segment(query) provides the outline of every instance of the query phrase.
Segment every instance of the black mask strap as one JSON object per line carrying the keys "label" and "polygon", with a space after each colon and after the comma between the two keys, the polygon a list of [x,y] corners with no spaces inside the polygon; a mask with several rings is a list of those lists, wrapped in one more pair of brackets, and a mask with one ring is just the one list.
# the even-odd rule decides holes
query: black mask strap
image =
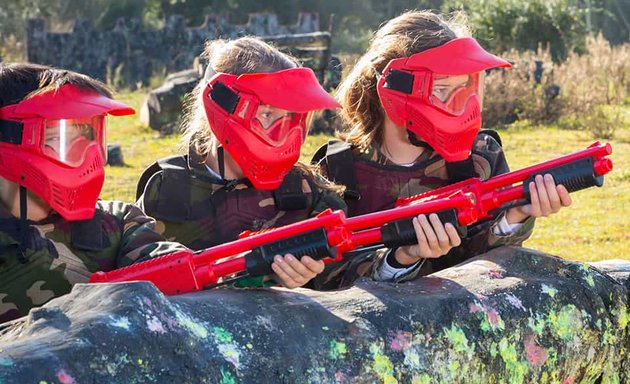
{"label": "black mask strap", "polygon": [[238,179],[233,179],[227,180],[225,177],[225,167],[224,154],[224,150],[222,146],[220,146],[217,151],[219,171],[220,176],[223,181],[223,189],[229,192],[233,190],[239,184],[245,184],[251,187],[252,185],[250,181],[246,178]]}
{"label": "black mask strap", "polygon": [[27,216],[27,192],[26,188],[20,185],[19,190],[20,213],[19,232],[19,243],[20,241],[18,259],[22,264],[28,263],[28,259],[26,255],[26,247],[28,227]]}
{"label": "black mask strap", "polygon": [[433,148],[427,143],[419,138],[415,133],[410,130],[407,130],[407,132],[408,138],[411,144],[415,146],[433,150]]}

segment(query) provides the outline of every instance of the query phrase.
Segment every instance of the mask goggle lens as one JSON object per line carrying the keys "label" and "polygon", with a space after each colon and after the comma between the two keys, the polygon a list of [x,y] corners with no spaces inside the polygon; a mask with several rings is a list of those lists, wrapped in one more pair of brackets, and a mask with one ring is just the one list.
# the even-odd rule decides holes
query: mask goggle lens
{"label": "mask goggle lens", "polygon": [[449,75],[433,74],[432,89],[429,100],[434,106],[448,113],[455,115],[460,115],[464,112],[471,97],[476,95],[479,99],[481,105],[483,97],[483,72],[479,72],[474,74],[454,75]]}
{"label": "mask goggle lens", "polygon": [[[257,106],[256,110],[251,114],[250,127],[253,132],[272,146],[277,146],[282,145],[291,132],[297,129],[303,134],[305,129],[302,123],[302,114],[295,113],[269,105],[262,104]],[[242,116],[246,113],[242,111],[238,114]]]}
{"label": "mask goggle lens", "polygon": [[52,119],[44,120],[44,134],[42,142],[42,150],[43,154],[53,159],[73,167],[81,165],[84,160],[89,148],[94,145],[98,146],[104,159],[106,155],[103,130],[104,129],[105,116],[95,116],[95,117],[76,119]]}

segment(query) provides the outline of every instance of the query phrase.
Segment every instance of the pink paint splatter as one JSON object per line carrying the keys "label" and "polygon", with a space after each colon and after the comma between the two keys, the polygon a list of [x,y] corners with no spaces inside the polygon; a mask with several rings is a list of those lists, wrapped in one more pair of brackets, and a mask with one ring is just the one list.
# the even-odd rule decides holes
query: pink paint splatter
{"label": "pink paint splatter", "polygon": [[527,361],[532,365],[537,367],[541,366],[545,363],[548,358],[548,353],[545,349],[538,346],[535,335],[528,335],[524,341],[524,345],[526,353]]}
{"label": "pink paint splatter", "polygon": [[469,305],[469,313],[474,314],[483,310],[483,308],[479,305],[475,303]]}
{"label": "pink paint splatter", "polygon": [[565,379],[562,383],[563,384],[574,384],[575,380],[576,379],[572,376],[569,376],[569,377]]}
{"label": "pink paint splatter", "polygon": [[158,318],[154,316],[151,319],[147,320],[147,325],[148,329],[152,332],[164,334],[166,331],[163,326],[161,322]]}
{"label": "pink paint splatter", "polygon": [[56,373],[57,379],[63,384],[75,384],[76,382],[74,378],[67,373],[66,374],[65,370],[62,369]]}
{"label": "pink paint splatter", "polygon": [[492,308],[491,308],[485,313],[487,313],[487,317],[489,322],[494,329],[499,322],[500,318],[496,310]]}
{"label": "pink paint splatter", "polygon": [[490,279],[503,279],[502,271],[498,270],[489,270],[487,274]]}
{"label": "pink paint splatter", "polygon": [[338,384],[342,384],[343,382],[344,376],[342,372],[338,371],[335,374],[335,379]]}
{"label": "pink paint splatter", "polygon": [[487,296],[480,293],[476,293],[474,294],[477,299],[481,301],[485,301],[489,299],[488,298]]}
{"label": "pink paint splatter", "polygon": [[410,332],[398,331],[396,335],[391,342],[390,348],[395,351],[400,351],[408,349],[411,343],[412,338],[412,334]]}

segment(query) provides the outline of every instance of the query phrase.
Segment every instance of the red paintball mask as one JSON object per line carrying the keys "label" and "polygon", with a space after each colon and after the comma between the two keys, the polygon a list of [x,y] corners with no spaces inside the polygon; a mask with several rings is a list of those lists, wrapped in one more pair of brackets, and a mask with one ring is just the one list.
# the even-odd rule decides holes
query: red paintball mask
{"label": "red paintball mask", "polygon": [[337,108],[341,107],[319,84],[312,70],[308,68],[294,68],[271,73],[244,74],[239,76],[223,73],[216,73],[209,81],[203,95],[203,100],[207,118],[213,132],[222,145],[234,159],[255,188],[266,190],[278,188],[286,175],[298,160],[301,147],[307,133],[306,119],[308,112],[328,108]]}
{"label": "red paintball mask", "polygon": [[136,113],[132,108],[95,92],[82,90],[70,84],[62,85],[57,91],[40,94],[17,103],[0,108],[0,176],[19,184],[33,192],[67,220],[81,220],[93,217],[97,200],[104,181],[104,167],[106,160],[105,123],[107,114],[122,116]]}
{"label": "red paintball mask", "polygon": [[510,63],[485,51],[474,38],[466,37],[452,40],[438,47],[432,48],[408,57],[391,60],[384,70],[378,82],[377,91],[386,114],[397,126],[403,126],[425,142],[448,161],[461,161],[469,156],[473,142],[481,126],[481,107],[483,99],[484,73],[486,69],[497,67],[511,67]]}

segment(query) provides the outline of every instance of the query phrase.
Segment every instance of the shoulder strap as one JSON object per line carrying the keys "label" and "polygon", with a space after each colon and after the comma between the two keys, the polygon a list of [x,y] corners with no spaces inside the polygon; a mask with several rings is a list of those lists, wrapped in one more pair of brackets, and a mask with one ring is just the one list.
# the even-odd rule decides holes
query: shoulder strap
{"label": "shoulder strap", "polygon": [[281,184],[277,189],[273,191],[275,205],[279,210],[286,211],[307,209],[308,204],[308,199],[302,188],[302,181],[304,178],[302,174],[298,168],[294,167],[285,177]]}
{"label": "shoulder strap", "polygon": [[81,250],[90,251],[100,251],[109,247],[111,243],[109,239],[103,231],[102,219],[102,212],[98,209],[96,209],[93,219],[74,221],[70,222],[70,239],[73,247]]}
{"label": "shoulder strap", "polygon": [[502,140],[499,134],[499,132],[493,129],[481,129],[479,133],[480,134],[485,134],[490,136],[495,139],[500,146],[502,146]]}
{"label": "shoulder strap", "polygon": [[360,198],[357,187],[354,165],[354,158],[351,145],[345,142],[338,140],[332,140],[318,149],[314,155],[311,162],[315,164],[319,164],[324,160],[327,170],[327,175],[328,179],[338,184],[344,185],[346,188],[343,198],[357,200]]}
{"label": "shoulder strap", "polygon": [[[472,157],[472,152],[465,160],[457,162],[446,162],[446,165],[449,182],[450,184],[462,181],[477,176],[477,175],[474,169],[474,163]],[[502,144],[501,138],[496,130],[488,129],[481,129],[477,136],[484,134],[488,135],[492,137],[497,141],[499,145],[503,145]]]}
{"label": "shoulder strap", "polygon": [[188,166],[187,156],[178,155],[158,160],[147,168],[140,177],[137,188],[137,199],[143,194],[148,182],[152,176],[159,172],[163,173],[154,213],[151,213],[157,218],[178,222],[182,222],[189,218],[190,208],[190,193],[191,189],[190,178],[190,170]]}
{"label": "shoulder strap", "polygon": [[141,175],[137,183],[136,192],[136,201],[142,196],[145,190],[147,184],[150,178],[155,174],[162,170],[160,166],[157,161],[145,168],[145,169]]}

